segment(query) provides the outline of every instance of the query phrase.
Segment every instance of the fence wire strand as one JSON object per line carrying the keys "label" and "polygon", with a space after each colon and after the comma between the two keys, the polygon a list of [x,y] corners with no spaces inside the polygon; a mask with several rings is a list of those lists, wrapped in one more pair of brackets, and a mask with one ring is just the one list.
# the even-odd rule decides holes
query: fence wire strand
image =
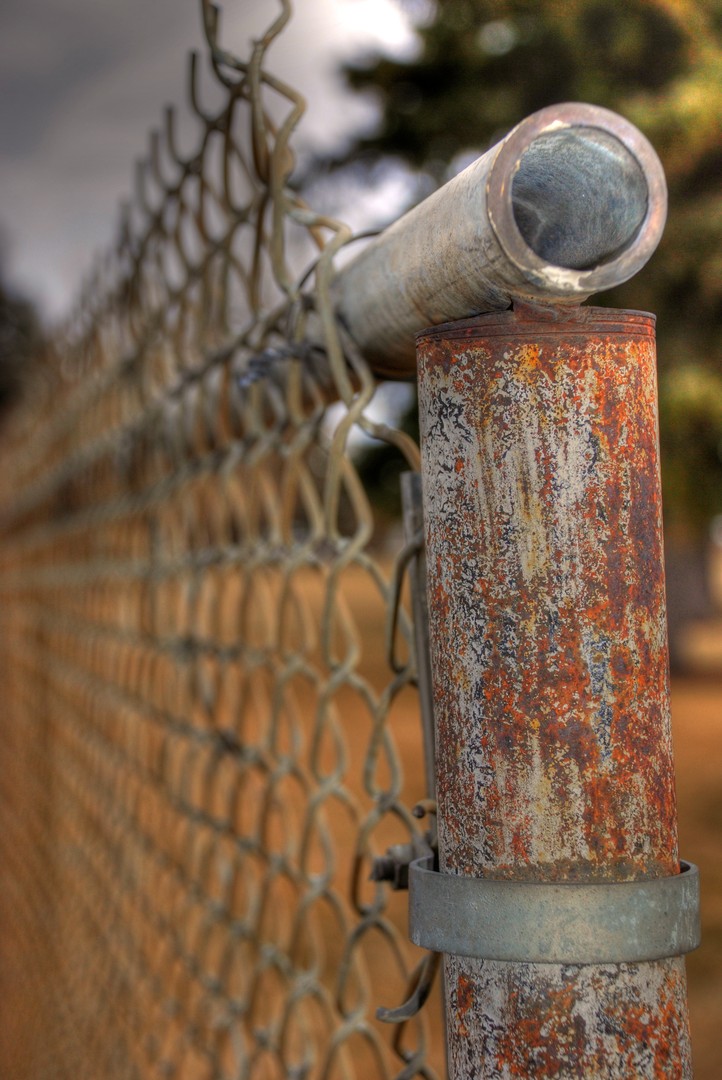
{"label": "fence wire strand", "polygon": [[[245,62],[221,46],[218,11],[202,5],[208,56],[190,61],[189,99],[198,139],[191,153],[180,152],[179,119],[171,109],[138,169],[135,197],[125,208],[116,248],[94,268],[72,317],[52,343],[28,394],[1,432],[0,553],[3,710],[0,734],[0,1074],[14,1078],[91,1080],[146,1077],[356,1080],[436,1076],[426,1011],[398,1029],[376,1021],[376,1006],[400,1004],[419,954],[406,942],[405,897],[369,880],[370,863],[390,845],[420,838],[410,807],[425,795],[413,663],[389,668],[377,633],[394,592],[388,560],[378,555],[376,521],[348,447],[358,429],[393,445],[413,469],[419,452],[410,438],[368,416],[377,383],[335,320],[330,298],[335,255],[352,237],[347,227],[307,207],[288,184],[294,167],[292,140],[305,106],[302,96],[266,68],[266,52],[292,16],[286,1]],[[201,81],[211,73],[220,106],[206,105]],[[402,610],[398,627],[411,655],[409,622]]]}

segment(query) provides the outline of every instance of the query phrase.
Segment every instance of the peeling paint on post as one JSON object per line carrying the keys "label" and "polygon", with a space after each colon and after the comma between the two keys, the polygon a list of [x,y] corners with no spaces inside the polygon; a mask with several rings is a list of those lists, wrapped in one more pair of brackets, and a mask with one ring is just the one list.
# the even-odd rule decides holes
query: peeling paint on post
{"label": "peeling paint on post", "polygon": [[[529,880],[621,881],[675,874],[679,869],[670,720],[658,450],[654,316],[597,308],[525,308],[436,327],[417,339],[433,678],[437,732],[437,797],[441,872]],[[445,957],[450,1077],[461,1078],[550,1077],[691,1077],[684,960],[680,958],[637,964],[575,966],[510,963]]]}

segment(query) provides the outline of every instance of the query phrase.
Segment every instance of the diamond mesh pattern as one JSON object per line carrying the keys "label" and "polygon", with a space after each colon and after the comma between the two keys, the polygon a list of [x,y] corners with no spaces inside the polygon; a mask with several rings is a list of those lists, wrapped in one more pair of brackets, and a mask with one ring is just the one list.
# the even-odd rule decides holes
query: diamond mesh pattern
{"label": "diamond mesh pattern", "polygon": [[201,62],[193,59],[189,86],[198,144],[187,157],[178,152],[173,113],[139,169],[137,197],[126,209],[117,247],[93,272],[70,323],[57,335],[33,389],[2,432],[0,565],[3,709],[0,731],[0,1071],[3,1076],[40,1078],[317,1078],[431,1077],[441,1049],[430,1046],[425,1014],[396,1029],[378,1023],[375,1008],[401,1003],[417,956],[405,937],[406,898],[368,880],[372,858],[418,834],[409,807],[425,795],[413,667],[391,670],[379,635],[392,594],[388,561],[379,556],[373,511],[348,452],[349,435],[358,428],[394,444],[414,468],[417,449],[404,435],[372,423],[366,411],[377,384],[332,317],[328,294],[335,255],[350,231],[306,207],[290,189],[292,135],[304,108],[299,94],[265,70],[264,53],[291,13],[285,2],[275,23],[244,63],[219,47],[217,13],[205,6],[209,65],[223,103],[211,112],[201,101]]}

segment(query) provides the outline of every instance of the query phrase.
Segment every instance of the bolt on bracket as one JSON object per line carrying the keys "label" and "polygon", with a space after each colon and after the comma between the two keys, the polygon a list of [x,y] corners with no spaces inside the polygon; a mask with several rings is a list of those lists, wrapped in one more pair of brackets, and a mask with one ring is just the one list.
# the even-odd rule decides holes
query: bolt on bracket
{"label": "bolt on bracket", "polygon": [[682,861],[679,874],[667,877],[623,882],[534,882],[460,876],[436,872],[429,856],[415,860],[409,868],[409,913],[411,941],[428,949],[461,956],[526,963],[556,963],[573,965],[635,963],[682,955],[697,948],[700,942],[699,873],[695,865]]}

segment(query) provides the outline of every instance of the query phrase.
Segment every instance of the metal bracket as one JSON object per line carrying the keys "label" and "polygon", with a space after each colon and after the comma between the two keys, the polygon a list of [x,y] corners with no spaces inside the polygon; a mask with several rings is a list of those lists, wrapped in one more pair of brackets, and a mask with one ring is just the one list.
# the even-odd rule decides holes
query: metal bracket
{"label": "metal bracket", "polygon": [[462,956],[527,963],[591,964],[634,963],[682,955],[695,949],[700,943],[699,874],[695,865],[682,861],[678,876],[616,883],[534,882],[466,877],[435,872],[429,856],[414,861],[409,868],[410,909],[409,916],[411,941],[428,949]]}
{"label": "metal bracket", "polygon": [[432,825],[423,838],[417,838],[408,843],[395,845],[388,848],[385,855],[374,859],[370,879],[374,881],[384,881],[390,884],[394,891],[409,890],[409,868],[415,861],[422,861],[431,868],[438,869],[438,842],[436,826],[437,806],[435,800],[423,799],[411,809],[413,816],[419,819],[429,816]]}
{"label": "metal bracket", "polygon": [[402,1005],[396,1008],[378,1007],[376,1011],[377,1019],[385,1023],[404,1024],[418,1014],[428,998],[439,966],[440,954],[435,952],[427,952],[422,958],[411,977],[406,999]]}
{"label": "metal bracket", "polygon": [[[387,850],[386,856],[375,860],[371,880],[387,880],[395,890],[409,888],[409,868],[417,862],[434,869],[438,866],[438,850],[436,846],[435,825],[436,803],[428,799],[422,801],[414,807],[412,812],[417,819],[429,815],[433,821],[432,829],[427,832],[425,839],[402,845],[397,845]],[[430,993],[439,964],[440,954],[431,950],[424,955],[411,978],[406,999],[402,1005],[395,1008],[379,1007],[376,1014],[378,1019],[386,1023],[403,1024],[416,1015],[423,1006]]]}
{"label": "metal bracket", "polygon": [[[424,543],[422,485],[420,473],[404,472],[401,477],[401,493],[405,544],[396,561],[387,629],[387,652],[390,668],[399,674],[405,667],[397,658],[396,643],[404,579],[408,573],[413,621],[413,647],[416,681],[419,690],[420,714],[424,753],[424,766],[427,796],[412,809],[416,818],[430,817],[430,827],[423,839],[390,847],[385,855],[375,860],[371,874],[372,880],[389,882],[394,890],[408,889],[409,867],[417,862],[434,868],[438,858],[435,792],[435,741],[429,651],[429,635],[426,590],[426,568]],[[397,1008],[380,1007],[377,1011],[377,1018],[387,1023],[404,1024],[418,1013],[429,995],[439,963],[439,953],[431,951],[422,958],[411,978],[406,1000]]]}
{"label": "metal bracket", "polygon": [[429,626],[426,590],[426,566],[424,542],[423,502],[421,477],[418,472],[403,472],[400,480],[405,545],[397,557],[393,580],[393,588],[387,627],[387,651],[390,667],[397,672],[404,670],[396,655],[396,641],[404,577],[408,572],[410,588],[413,622],[416,677],[419,693],[420,712],[424,749],[424,761],[426,789],[429,798],[435,798],[435,738],[429,650]]}

